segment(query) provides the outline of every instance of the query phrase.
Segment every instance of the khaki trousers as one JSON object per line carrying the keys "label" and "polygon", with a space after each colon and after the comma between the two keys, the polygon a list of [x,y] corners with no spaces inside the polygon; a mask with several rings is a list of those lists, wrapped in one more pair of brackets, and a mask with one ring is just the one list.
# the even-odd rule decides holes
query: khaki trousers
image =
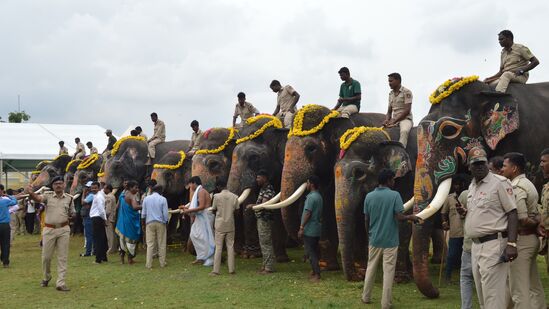
{"label": "khaki trousers", "polygon": [[106,232],[108,248],[108,249],[107,253],[110,254],[118,252],[118,240],[115,234],[113,223],[107,219]]}
{"label": "khaki trousers", "polygon": [[155,158],[156,150],[156,145],[157,145],[164,142],[163,140],[156,138],[148,142],[148,150],[149,156],[152,160],[153,159]]}
{"label": "khaki trousers", "polygon": [[406,148],[408,139],[409,133],[413,126],[413,121],[409,119],[404,119],[399,122],[400,132],[399,142],[402,143],[405,148]]}
{"label": "khaki trousers", "polygon": [[18,222],[16,217],[16,213],[14,213],[10,215],[10,220],[9,224],[11,232],[10,235],[10,244],[14,241],[16,232],[19,228]]}
{"label": "khaki trousers", "polygon": [[509,278],[509,284],[512,301],[510,308],[514,303],[514,308],[546,308],[545,297],[538,270],[536,261],[539,245],[539,241],[536,235],[519,235],[517,242],[518,257],[510,263]]}
{"label": "khaki trousers", "polygon": [[336,111],[340,112],[340,117],[344,118],[348,118],[353,114],[358,113],[358,111],[359,111],[357,106],[353,104],[349,104],[351,105],[343,106],[339,107]]}
{"label": "khaki trousers", "polygon": [[392,287],[394,279],[398,251],[398,247],[388,248],[380,248],[369,246],[369,252],[368,261],[362,296],[362,300],[367,303],[369,303],[371,299],[371,294],[375,279],[375,276],[379,262],[383,257],[383,262],[382,266],[383,272],[383,289],[381,303],[382,308],[390,308],[392,304]]}
{"label": "khaki trousers", "polygon": [[507,246],[507,238],[497,238],[499,239],[489,241],[482,243],[473,243],[471,252],[472,256],[472,267],[475,284],[480,307],[487,309],[497,309],[506,308],[507,303],[506,292],[507,279],[510,263],[503,263],[499,261],[500,257]]}
{"label": "khaki trousers", "polygon": [[279,118],[285,128],[290,128],[292,124],[294,116],[294,113],[293,113],[289,111],[287,112],[280,112],[275,116]]}
{"label": "khaki trousers", "polygon": [[215,250],[213,272],[215,273],[219,273],[220,269],[223,246],[225,242],[227,249],[228,265],[229,273],[233,273],[235,270],[235,264],[234,241],[235,231],[227,232],[219,232],[215,231]]}
{"label": "khaki trousers", "polygon": [[146,268],[152,268],[153,257],[157,252],[159,257],[160,267],[166,267],[166,224],[159,222],[155,221],[147,224],[146,227],[146,241],[147,247]]}
{"label": "khaki trousers", "polygon": [[42,237],[43,246],[42,249],[42,266],[44,274],[43,279],[48,281],[52,279],[50,265],[55,250],[57,253],[57,280],[56,285],[57,287],[65,285],[65,279],[67,268],[67,264],[69,248],[70,232],[70,226],[65,226],[65,227],[53,229],[54,228],[44,227]]}
{"label": "khaki trousers", "polygon": [[491,86],[495,86],[495,90],[501,92],[506,92],[506,91],[510,82],[526,84],[524,83],[526,83],[528,79],[528,75],[516,75],[514,72],[508,71],[502,74],[499,79],[496,80],[490,83]]}

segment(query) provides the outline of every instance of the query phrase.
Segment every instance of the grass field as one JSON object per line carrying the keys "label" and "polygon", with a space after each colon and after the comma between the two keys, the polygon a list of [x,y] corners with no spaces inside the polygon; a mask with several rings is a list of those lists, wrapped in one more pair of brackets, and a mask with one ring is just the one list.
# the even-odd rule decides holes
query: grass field
{"label": "grass field", "polygon": [[[246,260],[237,258],[236,275],[228,276],[225,264],[222,269],[222,275],[218,277],[207,276],[211,268],[191,265],[194,257],[176,248],[170,248],[168,254],[168,267],[160,269],[156,260],[151,271],[144,268],[144,252],[140,251],[134,265],[120,264],[118,255],[111,255],[109,263],[94,266],[92,257],[79,257],[83,243],[82,237],[76,236],[71,239],[67,284],[72,290],[66,294],[55,290],[55,273],[49,288],[40,288],[41,268],[39,236],[17,236],[12,248],[10,268],[0,270],[1,299],[0,308],[127,308],[131,307],[154,308],[341,308],[379,308],[381,288],[381,269],[378,273],[373,298],[374,304],[365,305],[360,302],[362,283],[346,282],[341,272],[324,272],[321,283],[315,284],[308,282],[309,265],[301,262],[302,250],[293,249],[288,252],[293,262],[276,265],[277,272],[269,277],[255,274],[260,265],[260,259]],[[396,285],[393,290],[394,308],[460,308],[459,285],[442,286],[440,299],[431,300],[424,297],[417,291],[414,283]],[[546,273],[542,272],[542,282],[548,295],[549,280]],[[438,265],[433,265],[431,272],[433,281],[437,283]],[[540,269],[546,265],[540,257],[539,262]],[[51,267],[56,270],[55,261]],[[453,279],[457,282],[457,273]]]}

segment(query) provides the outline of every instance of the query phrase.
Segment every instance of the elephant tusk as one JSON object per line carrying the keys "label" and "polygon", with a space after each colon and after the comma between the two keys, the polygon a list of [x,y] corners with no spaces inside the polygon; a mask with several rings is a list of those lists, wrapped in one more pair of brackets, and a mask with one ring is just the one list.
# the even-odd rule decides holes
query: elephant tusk
{"label": "elephant tusk", "polygon": [[302,196],[306,189],[307,185],[307,183],[303,183],[289,198],[281,202],[279,202],[275,204],[271,204],[265,205],[263,204],[254,206],[253,208],[254,210],[267,209],[278,209],[286,207],[292,204],[296,201]]}
{"label": "elephant tusk", "polygon": [[168,210],[168,213],[173,214],[177,214],[182,213],[180,209],[174,209],[172,210]]}
{"label": "elephant tusk", "polygon": [[[258,205],[254,206],[254,209],[262,209],[264,206],[271,205],[278,203],[280,200],[281,193],[280,192],[268,201]],[[255,208],[256,207],[258,208]]]}
{"label": "elephant tusk", "polygon": [[119,188],[114,188],[112,192],[114,196],[117,192],[119,190],[117,189]]}
{"label": "elephant tusk", "polygon": [[49,188],[45,186],[42,186],[42,187],[33,193],[38,194],[47,189]]}
{"label": "elephant tusk", "polygon": [[81,194],[79,193],[75,195],[74,194],[73,199],[75,199],[79,198]]}
{"label": "elephant tusk", "polygon": [[404,207],[404,212],[408,211],[409,210],[413,207],[415,202],[415,198],[413,197],[403,205]]}
{"label": "elephant tusk", "polygon": [[251,192],[251,190],[250,188],[246,188],[238,198],[238,204],[240,205],[247,199]]}
{"label": "elephant tusk", "polygon": [[447,198],[449,194],[451,187],[452,183],[452,179],[448,178],[441,183],[438,188],[435,196],[429,205],[419,213],[416,216],[422,220],[426,220],[440,210]]}

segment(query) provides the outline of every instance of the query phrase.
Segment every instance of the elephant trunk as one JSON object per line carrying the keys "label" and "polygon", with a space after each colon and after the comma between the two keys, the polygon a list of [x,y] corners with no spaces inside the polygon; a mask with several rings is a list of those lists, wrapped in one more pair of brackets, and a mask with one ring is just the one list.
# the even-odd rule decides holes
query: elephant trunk
{"label": "elephant trunk", "polygon": [[73,177],[69,192],[72,195],[74,195],[78,186],[80,179],[80,173],[77,172]]}
{"label": "elephant trunk", "polygon": [[50,176],[48,172],[46,171],[41,171],[41,172],[37,178],[33,181],[31,185],[33,189],[33,190],[37,190],[43,186],[48,186],[50,182]]}
{"label": "elephant trunk", "polygon": [[360,233],[364,234],[364,231],[357,231],[357,218],[359,221],[361,216],[357,216],[357,210],[360,210],[361,203],[358,188],[352,184],[350,180],[343,175],[343,166],[338,164],[335,168],[335,204],[336,218],[339,241],[339,247],[343,269],[346,279],[350,281],[358,281],[363,279],[356,269],[354,262],[355,245],[356,235]]}
{"label": "elephant trunk", "polygon": [[421,225],[415,225],[413,232],[413,269],[414,279],[419,290],[422,294],[429,298],[439,298],[439,290],[435,287],[433,285],[429,277],[429,268],[428,259],[430,243],[430,237],[433,227],[433,222],[430,220]]}

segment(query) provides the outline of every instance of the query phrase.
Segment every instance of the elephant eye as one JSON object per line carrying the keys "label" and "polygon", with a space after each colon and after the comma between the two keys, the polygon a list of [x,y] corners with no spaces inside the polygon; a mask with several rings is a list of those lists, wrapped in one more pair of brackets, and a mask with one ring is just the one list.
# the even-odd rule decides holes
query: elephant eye
{"label": "elephant eye", "polygon": [[256,154],[253,154],[249,155],[247,160],[250,167],[250,168],[254,169],[258,169],[260,164],[260,156]]}
{"label": "elephant eye", "polygon": [[439,131],[444,138],[448,139],[452,139],[456,137],[460,134],[463,127],[464,126],[462,126],[450,121],[445,121],[440,125],[439,130]]}
{"label": "elephant eye", "polygon": [[305,152],[309,154],[313,153],[315,150],[316,152],[317,146],[313,144],[310,144],[305,147]]}

